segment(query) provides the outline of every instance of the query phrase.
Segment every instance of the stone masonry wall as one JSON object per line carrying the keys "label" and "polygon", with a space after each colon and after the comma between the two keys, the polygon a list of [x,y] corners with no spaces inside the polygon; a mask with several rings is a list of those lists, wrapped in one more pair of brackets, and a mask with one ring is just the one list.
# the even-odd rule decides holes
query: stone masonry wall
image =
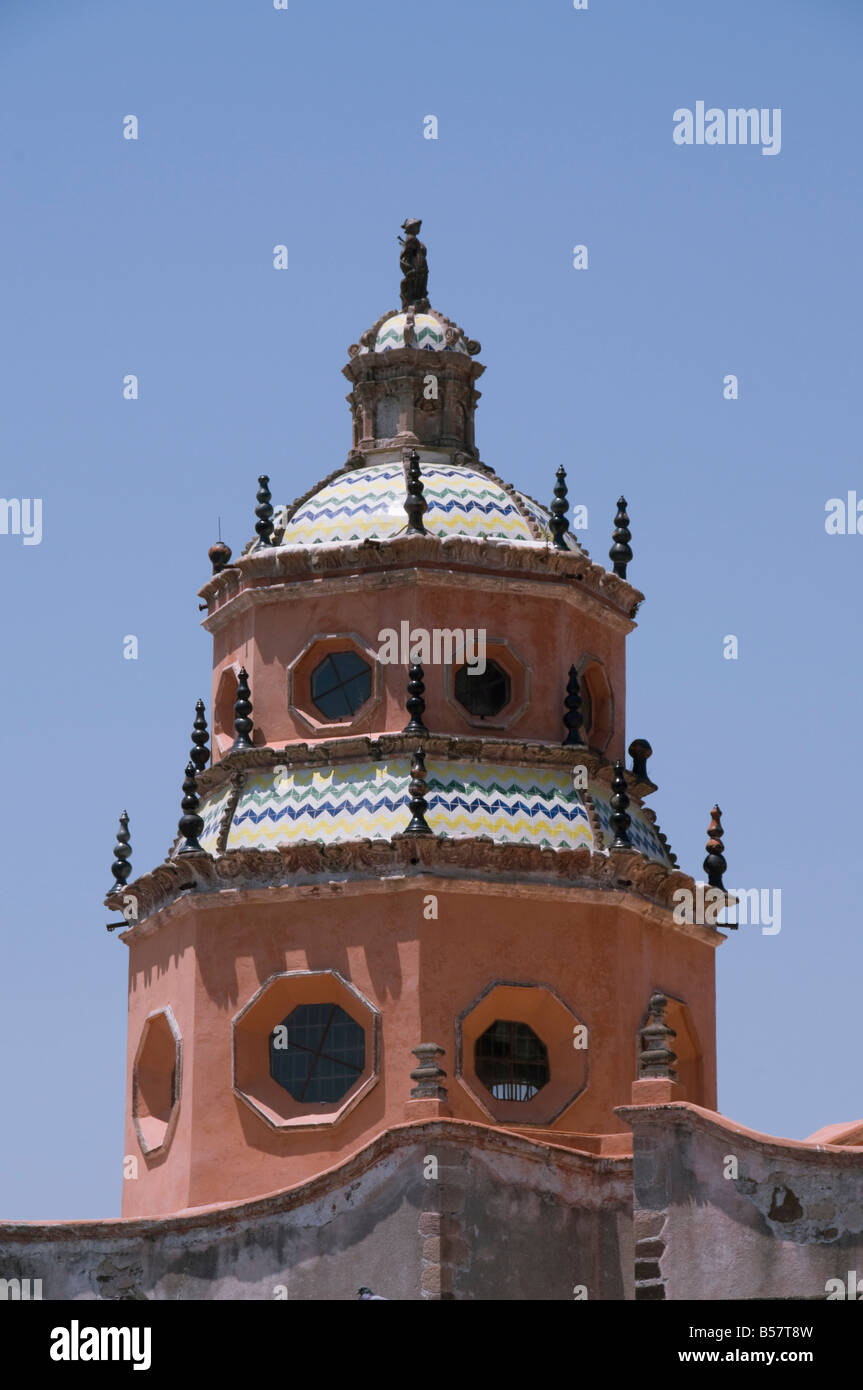
{"label": "stone masonry wall", "polygon": [[442,1119],[391,1129],[348,1161],[300,1187],[236,1207],[204,1209],[165,1219],[0,1224],[0,1279],[41,1280],[45,1300],[242,1299],[347,1300],[364,1284],[389,1299],[569,1300],[576,1285],[585,1285],[589,1299],[631,1296],[630,1159],[590,1156],[479,1125]]}

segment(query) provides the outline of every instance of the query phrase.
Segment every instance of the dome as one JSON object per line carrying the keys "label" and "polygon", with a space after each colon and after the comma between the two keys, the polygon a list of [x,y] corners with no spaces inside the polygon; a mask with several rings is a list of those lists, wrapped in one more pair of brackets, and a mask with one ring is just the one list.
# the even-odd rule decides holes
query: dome
{"label": "dome", "polygon": [[433,307],[421,308],[411,307],[398,311],[390,310],[375,322],[348,351],[350,358],[405,348],[433,351],[447,351],[474,357],[480,350],[480,343],[468,338],[460,327]]}
{"label": "dome", "polygon": [[[396,537],[407,528],[405,467],[400,459],[340,473],[328,480],[287,515],[281,545],[304,546]],[[545,508],[478,467],[422,461],[421,474],[427,508],[423,519],[426,532],[441,539],[454,535],[499,539],[513,543],[544,544],[548,536],[549,514]],[[574,536],[567,532],[566,547],[576,552],[582,550]]]}
{"label": "dome", "polygon": [[446,325],[435,314],[422,312],[414,315],[412,325],[413,336],[406,339],[405,332],[409,321],[407,312],[400,312],[386,319],[379,329],[375,340],[374,351],[381,352],[408,345],[415,348],[438,351],[451,350],[462,352],[467,351],[460,340],[451,345],[446,342]]}
{"label": "dome", "polygon": [[[343,843],[359,839],[388,840],[405,829],[408,817],[407,793],[411,758],[396,755],[383,761],[377,759],[313,767],[250,770],[238,799],[229,780],[203,799],[200,810],[205,825],[199,840],[207,852],[216,853],[228,809],[232,810],[224,849],[274,849],[293,842]],[[502,843],[542,846],[549,849],[582,849],[603,852],[614,839],[609,787],[593,783],[584,792],[574,788],[571,770],[433,758],[427,760],[427,820],[434,834],[452,838],[489,836]],[[629,808],[632,821],[629,832],[634,848],[652,861],[670,868],[674,861],[645,810],[633,803]]]}

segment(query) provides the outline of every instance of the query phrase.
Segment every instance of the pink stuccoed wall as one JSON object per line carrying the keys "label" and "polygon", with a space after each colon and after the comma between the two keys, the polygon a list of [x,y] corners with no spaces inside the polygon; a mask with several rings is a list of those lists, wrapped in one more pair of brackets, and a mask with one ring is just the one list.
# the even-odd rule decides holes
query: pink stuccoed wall
{"label": "pink stuccoed wall", "polygon": [[[277,746],[289,740],[327,737],[330,731],[296,718],[288,708],[288,669],[315,635],[354,632],[373,652],[378,652],[378,633],[408,620],[412,629],[485,629],[488,639],[504,638],[527,669],[530,694],[524,713],[504,730],[507,737],[560,743],[565,733],[563,718],[568,668],[589,652],[604,665],[613,700],[613,733],[605,752],[610,759],[625,756],[625,626],[619,618],[612,624],[601,607],[575,592],[571,580],[566,587],[541,581],[458,574],[437,581],[433,572],[404,570],[363,582],[294,580],[279,591],[278,601],[253,605],[226,621],[230,607],[214,626],[214,701],[224,668],[245,666],[249,673],[256,743]],[[405,727],[406,666],[385,664],[380,666],[384,700],[351,724],[350,733],[395,732]],[[429,666],[425,672],[426,725],[435,732],[474,737],[482,731],[443,698],[443,668]],[[233,739],[233,728],[217,728],[213,754],[219,752],[220,735]],[[483,726],[491,736],[503,732],[491,719]]]}
{"label": "pink stuccoed wall", "polygon": [[[636,1067],[637,1036],[651,992],[659,987],[683,1002],[700,1054],[698,1093],[691,1098],[713,1107],[715,1096],[714,946],[649,914],[648,905],[630,895],[552,887],[456,882],[423,876],[419,879],[187,895],[129,934],[130,958],[128,1081],[131,1108],[133,1062],[146,1016],[170,1004],[182,1039],[182,1078],[175,1127],[165,1152],[141,1155],[129,1112],[125,1153],[137,1157],[139,1177],[123,1184],[123,1213],[129,1217],[161,1214],[216,1202],[236,1202],[265,1194],[320,1173],[405,1117],[418,1042],[434,1042],[444,1048],[448,1112],[460,1119],[515,1128],[534,1124],[537,1140],[556,1134],[619,1134],[626,1129],[613,1110],[628,1101]],[[232,1021],[271,975],[303,970],[340,972],[381,1015],[379,1080],[336,1125],[277,1133],[232,1090]],[[550,1048],[553,1083],[562,1077],[585,1088],[549,1124],[542,1113],[543,1094],[504,1116],[487,1092],[485,1112],[455,1074],[457,1021],[494,981],[549,987],[553,994],[537,995],[535,1029]],[[589,1029],[588,1055],[571,1047],[570,1021],[561,1004]],[[438,897],[438,920],[424,917],[424,900],[431,892]],[[465,1049],[465,1080],[470,1083],[472,1048]]]}

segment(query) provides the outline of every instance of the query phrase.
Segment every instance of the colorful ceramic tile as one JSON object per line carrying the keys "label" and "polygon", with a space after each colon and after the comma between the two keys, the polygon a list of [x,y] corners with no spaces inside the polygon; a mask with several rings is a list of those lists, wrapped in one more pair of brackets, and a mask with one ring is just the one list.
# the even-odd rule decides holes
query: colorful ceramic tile
{"label": "colorful ceramic tile", "polygon": [[[385,764],[369,762],[290,770],[286,776],[267,770],[249,776],[234,812],[227,848],[266,848],[297,839],[333,843],[358,839],[387,839],[405,829],[411,814],[408,807],[410,759],[398,757]],[[591,848],[593,841],[588,813],[568,771],[427,760],[428,804],[427,820],[434,833],[454,837],[486,835],[500,842],[540,845],[555,848]],[[202,806],[208,850],[214,847],[226,795],[224,789]]]}
{"label": "colorful ceramic tile", "polygon": [[[629,830],[629,837],[633,847],[652,860],[668,865],[672,863],[668,852],[661,842],[654,826],[644,815],[642,810],[634,803],[629,808],[631,823]],[[610,819],[612,812],[610,801],[610,793],[609,788],[590,785],[590,797],[598,816],[605,839],[605,848],[614,840],[614,834]]]}
{"label": "colorful ceramic tile", "polygon": [[[384,463],[340,475],[304,503],[286,525],[282,541],[284,545],[308,545],[396,536],[408,526],[404,509],[405,479],[402,464]],[[520,503],[490,478],[471,468],[422,463],[422,478],[427,508],[423,523],[430,534],[441,537],[457,534],[532,543],[534,539]]]}
{"label": "colorful ceramic tile", "polygon": [[[460,339],[450,347],[446,342],[445,331],[446,327],[434,314],[421,312],[414,315],[414,339],[410,346],[415,348],[439,351],[450,350],[464,352],[466,351]],[[407,320],[407,313],[398,313],[387,319],[379,328],[375,343],[375,352],[382,352],[405,347],[404,332]]]}

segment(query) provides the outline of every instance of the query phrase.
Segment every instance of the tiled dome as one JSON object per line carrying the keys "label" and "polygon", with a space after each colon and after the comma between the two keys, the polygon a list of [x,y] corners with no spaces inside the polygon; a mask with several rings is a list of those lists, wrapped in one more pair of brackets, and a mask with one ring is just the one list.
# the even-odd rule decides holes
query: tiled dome
{"label": "tiled dome", "polygon": [[[613,839],[609,788],[597,784],[582,792],[574,788],[571,769],[550,769],[430,758],[427,764],[427,819],[433,833],[451,838],[484,835],[504,843],[537,845],[552,849],[604,850]],[[334,844],[358,839],[387,840],[405,828],[410,758],[396,756],[381,764],[380,760],[312,767],[261,770],[248,774],[232,814],[225,849],[273,849],[297,840]],[[633,803],[630,835],[634,848],[656,863],[671,866],[670,854],[649,817]],[[205,823],[200,839],[207,852],[214,853],[233,789],[228,782],[203,799],[200,811]],[[591,806],[603,832],[598,839],[589,811]]]}
{"label": "tiled dome", "polygon": [[[403,463],[394,461],[369,466],[343,473],[321,486],[318,491],[301,503],[287,521],[281,543],[286,546],[391,538],[404,531],[407,525],[404,503],[406,487]],[[509,489],[479,468],[422,462],[422,480],[427,507],[423,520],[427,533],[442,539],[455,534],[535,544],[546,540],[549,513],[514,489]],[[566,535],[567,549],[580,550],[574,535]]]}
{"label": "tiled dome", "polygon": [[464,331],[455,323],[433,307],[428,306],[417,309],[413,307],[399,311],[389,311],[377,320],[348,351],[350,356],[365,355],[407,348],[434,351],[446,351],[474,357],[480,350],[480,343],[466,337]]}
{"label": "tiled dome", "polygon": [[[409,345],[415,348],[439,351],[448,350],[450,345],[446,342],[446,325],[432,313],[420,312],[415,315],[413,323],[413,338]],[[408,316],[405,311],[387,318],[378,331],[373,351],[379,352],[406,347],[405,330],[408,323]],[[467,351],[460,341],[455,341],[451,350],[462,352]]]}

